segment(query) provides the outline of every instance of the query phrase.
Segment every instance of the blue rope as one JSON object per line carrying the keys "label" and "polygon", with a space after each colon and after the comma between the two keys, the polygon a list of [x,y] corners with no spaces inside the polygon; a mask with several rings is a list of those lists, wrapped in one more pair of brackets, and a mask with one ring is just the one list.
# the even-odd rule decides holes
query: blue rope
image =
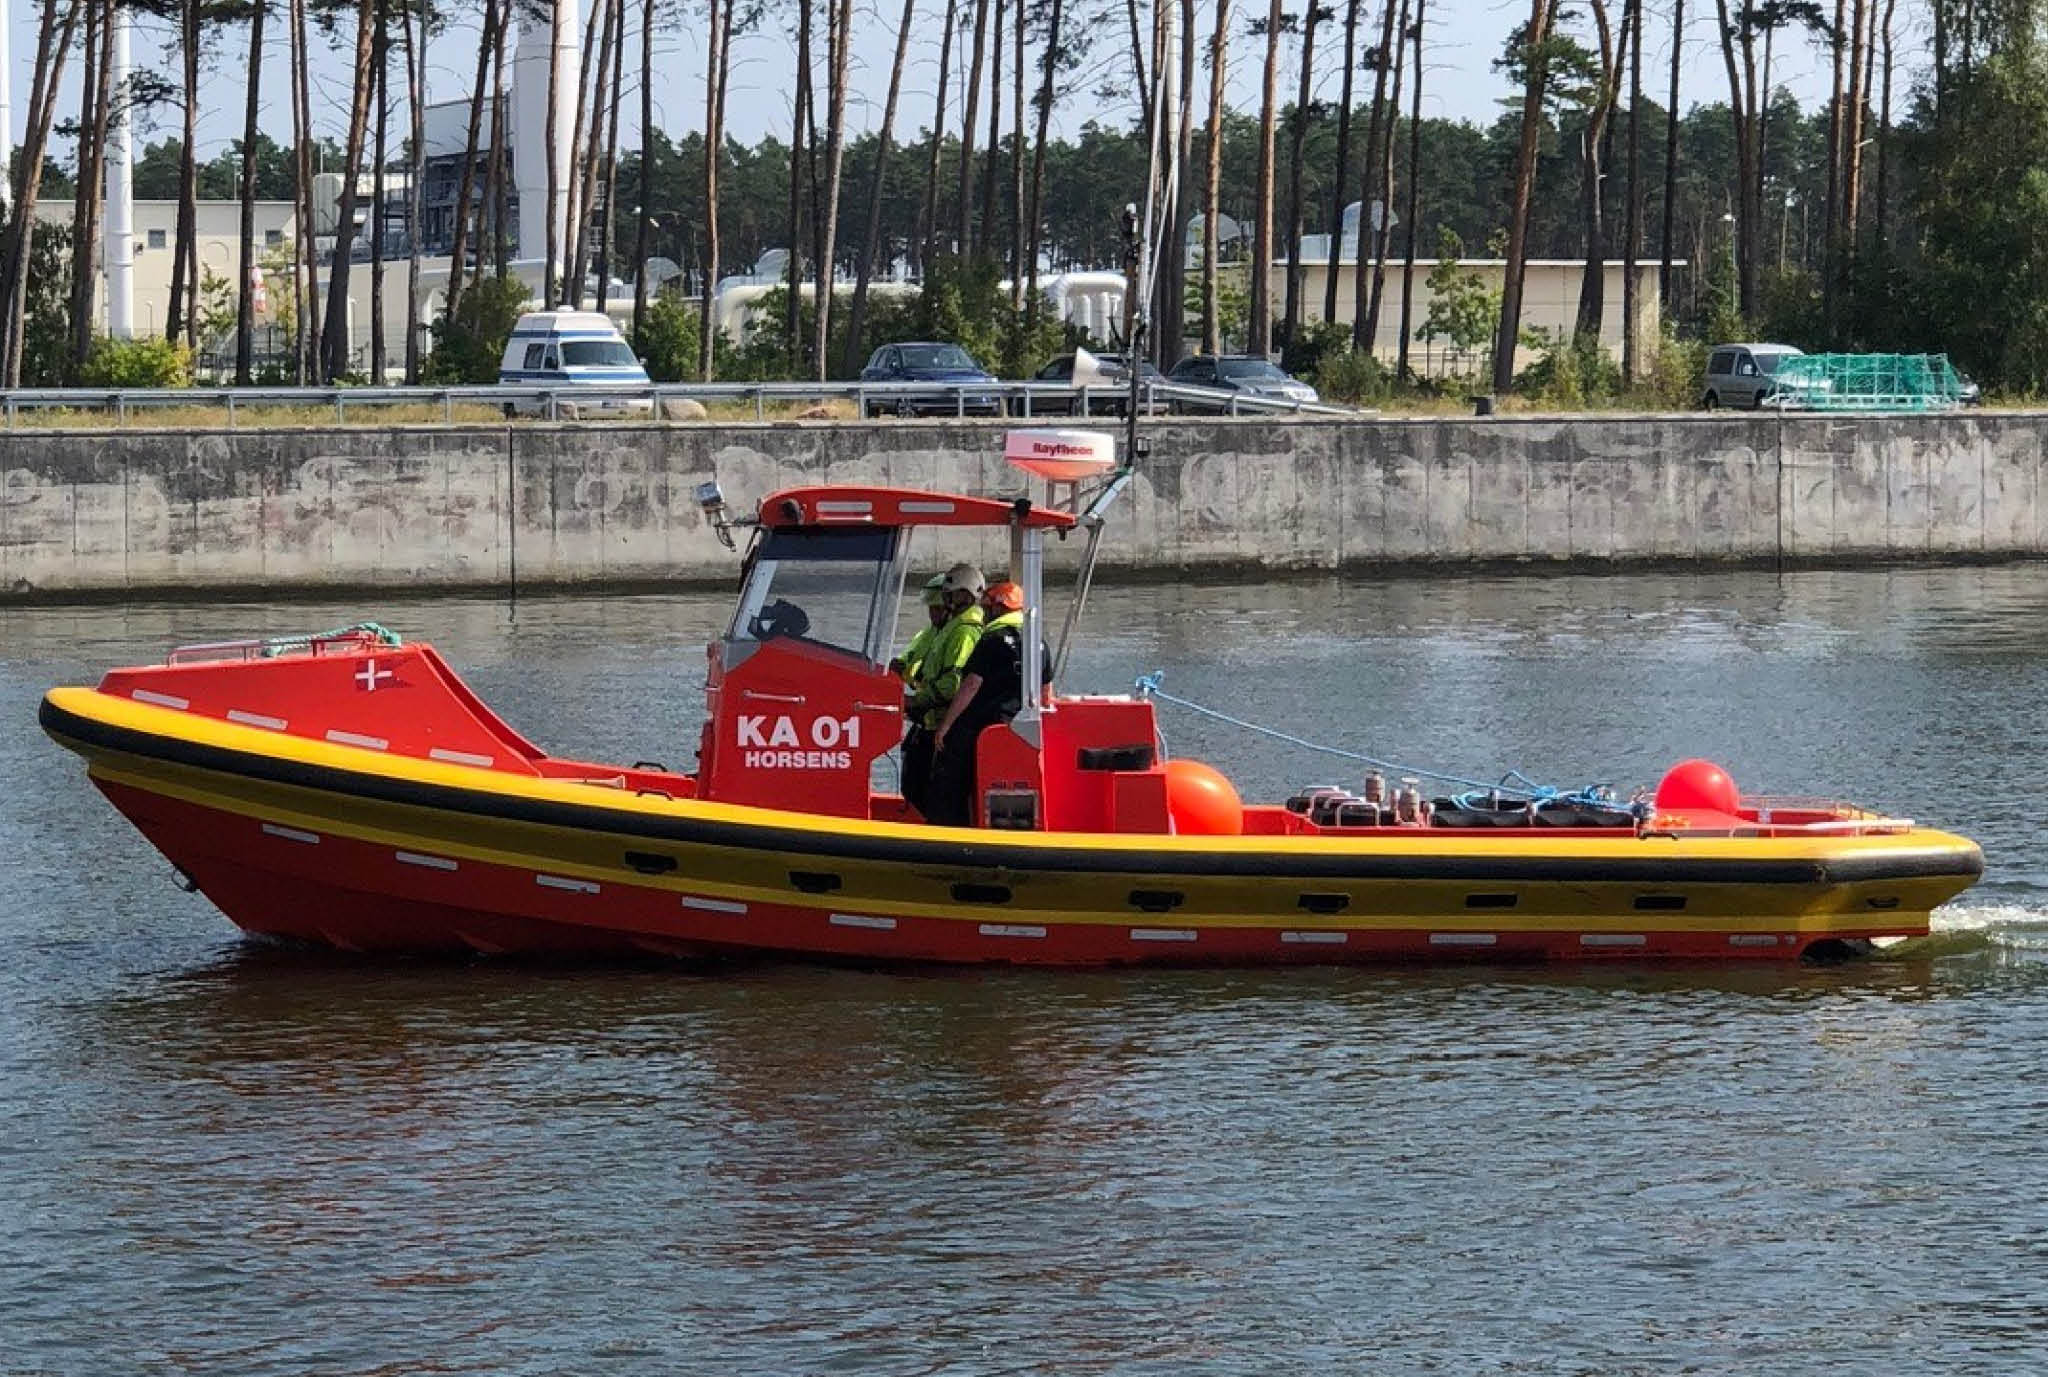
{"label": "blue rope", "polygon": [[1459,807],[1474,807],[1486,795],[1511,794],[1539,807],[1570,804],[1634,813],[1634,805],[1617,800],[1610,785],[1591,785],[1577,791],[1566,791],[1534,781],[1519,770],[1510,770],[1496,782],[1482,781],[1389,760],[1317,742],[1245,720],[1167,692],[1161,686],[1164,670],[1137,677],[1134,686],[1139,695],[1178,706],[1215,720],[1307,750],[1361,763],[1396,777],[1409,776],[1461,786],[1468,791],[1453,797]]}

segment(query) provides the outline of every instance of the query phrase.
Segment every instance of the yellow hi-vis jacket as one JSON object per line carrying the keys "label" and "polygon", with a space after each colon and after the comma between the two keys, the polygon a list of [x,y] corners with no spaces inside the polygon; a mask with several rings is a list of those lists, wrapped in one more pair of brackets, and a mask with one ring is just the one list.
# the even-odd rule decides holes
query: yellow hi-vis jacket
{"label": "yellow hi-vis jacket", "polygon": [[958,613],[938,628],[919,666],[919,682],[913,684],[909,708],[912,721],[935,731],[960,685],[963,669],[983,633],[985,617],[981,607],[975,604]]}

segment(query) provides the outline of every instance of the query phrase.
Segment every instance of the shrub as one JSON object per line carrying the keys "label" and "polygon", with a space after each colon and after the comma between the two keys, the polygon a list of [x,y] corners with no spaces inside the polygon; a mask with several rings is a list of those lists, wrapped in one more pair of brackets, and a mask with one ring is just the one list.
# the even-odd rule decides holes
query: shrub
{"label": "shrub", "polygon": [[651,380],[658,382],[680,382],[698,375],[700,313],[675,294],[664,292],[648,302],[640,327],[634,334],[633,347],[645,366]]}
{"label": "shrub", "polygon": [[81,383],[88,386],[123,388],[153,388],[190,386],[192,379],[192,357],[183,344],[158,337],[123,339],[101,337],[95,340],[80,374]]}
{"label": "shrub", "polygon": [[432,349],[422,369],[423,381],[432,384],[496,383],[507,339],[531,301],[527,286],[515,277],[486,276],[466,289],[460,296],[454,316],[446,314],[432,324]]}
{"label": "shrub", "polygon": [[1595,337],[1575,341],[1561,331],[1547,337],[1544,355],[1515,379],[1515,390],[1544,404],[1574,409],[1594,400],[1611,399],[1620,393],[1619,369]]}
{"label": "shrub", "polygon": [[1347,343],[1341,348],[1325,349],[1319,356],[1314,375],[1316,387],[1325,401],[1341,401],[1354,404],[1386,400],[1392,389],[1392,379],[1388,371],[1372,353],[1356,349]]}

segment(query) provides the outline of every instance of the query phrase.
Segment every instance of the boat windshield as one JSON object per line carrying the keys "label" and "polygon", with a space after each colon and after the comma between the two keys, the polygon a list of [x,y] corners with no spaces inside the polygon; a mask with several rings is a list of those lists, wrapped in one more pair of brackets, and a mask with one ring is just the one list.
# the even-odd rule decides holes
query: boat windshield
{"label": "boat windshield", "polygon": [[893,636],[903,575],[899,549],[901,532],[891,528],[769,530],[754,551],[727,640],[741,645],[790,638],[849,652],[881,664]]}

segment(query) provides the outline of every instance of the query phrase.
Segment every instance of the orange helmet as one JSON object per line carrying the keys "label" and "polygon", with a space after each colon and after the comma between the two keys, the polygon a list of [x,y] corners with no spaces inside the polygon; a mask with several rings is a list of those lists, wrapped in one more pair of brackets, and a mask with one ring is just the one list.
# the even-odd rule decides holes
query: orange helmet
{"label": "orange helmet", "polygon": [[1000,609],[1005,612],[1018,612],[1024,609],[1024,597],[1022,589],[1014,582],[1002,581],[988,586],[984,595],[984,601],[989,607]]}

